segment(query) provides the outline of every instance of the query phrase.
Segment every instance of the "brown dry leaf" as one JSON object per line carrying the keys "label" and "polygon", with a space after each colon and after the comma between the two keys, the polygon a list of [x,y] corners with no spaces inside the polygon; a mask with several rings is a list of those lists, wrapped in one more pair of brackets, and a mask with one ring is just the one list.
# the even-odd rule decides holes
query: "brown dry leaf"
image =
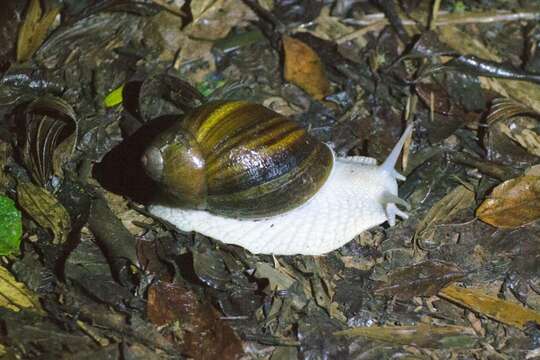
{"label": "brown dry leaf", "polygon": [[443,326],[435,326],[423,323],[413,326],[394,326],[372,327],[360,327],[346,330],[335,333],[335,335],[346,336],[363,336],[370,339],[388,342],[393,344],[406,345],[410,345],[427,348],[469,348],[475,346],[478,340],[473,329],[469,327],[451,325]]}
{"label": "brown dry leaf", "polygon": [[475,214],[483,221],[491,225],[502,228],[512,228],[521,226],[534,221],[540,219],[540,176],[523,176],[506,181],[494,188],[492,194],[480,205]]}
{"label": "brown dry leaf", "polygon": [[194,20],[184,29],[185,33],[192,38],[210,40],[216,40],[225,37],[229,32],[231,28],[237,26],[243,22],[247,22],[253,20],[257,20],[252,11],[240,0],[200,0],[191,2],[191,12]]}
{"label": "brown dry leaf", "polygon": [[459,185],[440,200],[430,209],[426,215],[418,225],[414,235],[416,240],[424,240],[430,238],[434,233],[436,225],[450,222],[459,212],[472,206],[475,200],[475,193],[463,185]]}
{"label": "brown dry leaf", "polygon": [[454,285],[450,285],[439,292],[439,296],[490,318],[505,324],[519,328],[524,329],[530,321],[540,324],[540,313],[525,307],[519,304],[504,300],[498,298],[477,290],[462,288]]}
{"label": "brown dry leaf", "polygon": [[49,30],[60,10],[59,6],[52,8],[44,14],[41,7],[40,0],[31,0],[27,9],[24,21],[20,28],[17,43],[17,61],[22,62],[28,60],[41,45],[47,36]]}
{"label": "brown dry leaf", "polygon": [[284,60],[284,74],[285,80],[289,81],[300,87],[314,98],[318,100],[322,100],[326,96],[330,94],[330,84],[326,77],[322,62],[317,53],[306,44],[301,41],[285,35],[283,38],[283,44],[285,57]]}
{"label": "brown dry leaf", "polygon": [[438,294],[439,290],[451,282],[463,278],[465,274],[454,264],[438,261],[426,261],[421,263],[406,267],[397,269],[390,273],[386,282],[377,286],[374,290],[375,294],[380,295],[395,296],[401,299],[407,299],[416,296],[430,296]]}
{"label": "brown dry leaf", "polygon": [[16,280],[6,268],[0,266],[0,307],[6,308],[13,311],[17,312],[23,309],[31,309],[40,313],[42,312],[41,306],[36,296],[27,289],[24,284],[16,281]]}
{"label": "brown dry leaf", "polygon": [[195,359],[239,359],[243,353],[242,343],[234,331],[225,321],[221,320],[218,312],[209,304],[198,300],[198,296],[191,290],[179,284],[162,282],[158,282],[149,288],[148,293],[147,315],[151,322],[159,326],[179,321],[181,330],[182,352]]}
{"label": "brown dry leaf", "polygon": [[71,230],[71,223],[69,215],[66,209],[58,202],[56,198],[45,189],[27,182],[28,183],[20,183],[17,187],[17,197],[19,204],[24,210],[28,214],[43,228],[51,230],[54,236],[53,244],[61,244],[65,242]]}

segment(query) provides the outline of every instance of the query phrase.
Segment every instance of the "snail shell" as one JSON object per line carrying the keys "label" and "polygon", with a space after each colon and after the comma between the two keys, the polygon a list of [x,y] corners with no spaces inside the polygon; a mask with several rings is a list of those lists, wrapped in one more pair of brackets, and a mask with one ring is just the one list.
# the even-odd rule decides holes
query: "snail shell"
{"label": "snail shell", "polygon": [[207,103],[188,114],[182,121],[158,136],[143,154],[142,162],[148,175],[174,197],[177,207],[204,209],[216,214],[237,218],[262,218],[286,212],[304,203],[314,195],[326,181],[333,166],[333,153],[327,146],[309,135],[306,130],[294,122],[258,104],[241,101]]}
{"label": "snail shell", "polygon": [[397,181],[406,179],[393,170],[406,139],[412,133],[412,126],[408,127],[383,164],[377,165],[375,158],[353,157],[336,158],[329,147],[310,136],[299,125],[260,105],[244,102],[211,102],[196,109],[183,120],[157,137],[144,153],[142,161],[148,175],[161,185],[174,201],[159,202],[148,207],[151,213],[170,222],[183,231],[196,231],[226,243],[240,245],[255,253],[291,255],[295,254],[320,255],[341,247],[361,232],[386,221],[393,227],[397,216],[408,218],[396,205],[409,205],[397,196]]}

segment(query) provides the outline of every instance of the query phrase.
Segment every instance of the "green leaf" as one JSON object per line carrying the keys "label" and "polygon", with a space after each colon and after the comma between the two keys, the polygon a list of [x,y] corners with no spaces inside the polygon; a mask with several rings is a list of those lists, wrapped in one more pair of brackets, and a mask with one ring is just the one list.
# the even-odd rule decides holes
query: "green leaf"
{"label": "green leaf", "polygon": [[22,230],[21,214],[15,206],[14,202],[9,198],[0,195],[0,255],[9,255],[18,252],[21,240]]}

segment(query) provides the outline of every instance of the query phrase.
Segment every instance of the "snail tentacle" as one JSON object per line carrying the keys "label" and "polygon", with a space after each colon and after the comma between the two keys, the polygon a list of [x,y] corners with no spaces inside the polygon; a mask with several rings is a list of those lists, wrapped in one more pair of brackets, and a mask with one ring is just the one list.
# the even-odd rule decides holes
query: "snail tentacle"
{"label": "snail tentacle", "polygon": [[397,163],[400,154],[407,139],[411,134],[413,129],[413,125],[411,123],[406,129],[382,165],[380,165],[381,170],[385,171],[388,173],[393,175],[397,178],[399,178],[395,176],[395,167]]}
{"label": "snail tentacle", "polygon": [[398,208],[397,207],[395,203],[390,203],[386,204],[386,212],[387,220],[390,226],[394,226],[396,222],[396,216],[398,216],[402,218],[402,219],[406,219],[410,216],[405,212],[404,212]]}
{"label": "snail tentacle", "polygon": [[383,195],[382,200],[382,204],[386,205],[387,204],[393,203],[404,206],[407,210],[411,210],[411,206],[406,200],[402,199],[395,195],[389,192],[385,192]]}

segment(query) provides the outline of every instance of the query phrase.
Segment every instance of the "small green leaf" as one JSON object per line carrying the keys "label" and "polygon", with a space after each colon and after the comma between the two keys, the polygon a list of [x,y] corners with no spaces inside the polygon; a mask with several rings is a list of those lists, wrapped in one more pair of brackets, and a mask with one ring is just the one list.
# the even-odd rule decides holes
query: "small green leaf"
{"label": "small green leaf", "polygon": [[0,196],[0,255],[9,255],[18,252],[21,240],[22,230],[21,214],[17,209],[13,201],[5,196]]}
{"label": "small green leaf", "polygon": [[113,107],[122,103],[123,99],[123,94],[124,84],[121,85],[109,93],[104,100],[104,106],[108,108]]}

